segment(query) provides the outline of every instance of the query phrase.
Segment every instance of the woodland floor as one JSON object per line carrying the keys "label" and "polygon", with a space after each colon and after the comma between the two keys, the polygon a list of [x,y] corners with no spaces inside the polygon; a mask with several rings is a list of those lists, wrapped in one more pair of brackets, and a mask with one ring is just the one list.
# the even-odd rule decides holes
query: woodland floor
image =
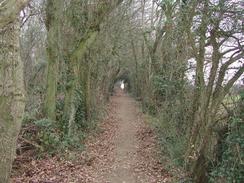
{"label": "woodland floor", "polygon": [[107,109],[108,115],[99,125],[99,131],[94,135],[92,133],[85,143],[86,149],[81,153],[69,154],[69,160],[58,157],[48,158],[40,160],[31,160],[21,163],[15,162],[15,170],[12,179],[12,183],[98,183],[156,183],[171,182],[171,176],[163,167],[159,160],[159,156],[154,131],[146,124],[142,113],[140,112],[136,101],[118,89],[115,95],[111,97],[111,101]]}

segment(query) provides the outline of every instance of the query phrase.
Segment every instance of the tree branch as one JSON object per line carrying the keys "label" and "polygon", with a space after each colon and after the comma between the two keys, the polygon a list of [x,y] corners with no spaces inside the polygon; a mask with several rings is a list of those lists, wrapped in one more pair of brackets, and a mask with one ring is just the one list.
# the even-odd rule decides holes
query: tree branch
{"label": "tree branch", "polygon": [[14,21],[18,16],[21,10],[28,4],[30,0],[5,0],[0,3],[0,29],[4,28],[6,25]]}
{"label": "tree branch", "polygon": [[228,82],[224,87],[224,92],[227,93],[228,93],[228,92],[235,82],[241,77],[244,72],[244,63],[240,68],[235,74]]}

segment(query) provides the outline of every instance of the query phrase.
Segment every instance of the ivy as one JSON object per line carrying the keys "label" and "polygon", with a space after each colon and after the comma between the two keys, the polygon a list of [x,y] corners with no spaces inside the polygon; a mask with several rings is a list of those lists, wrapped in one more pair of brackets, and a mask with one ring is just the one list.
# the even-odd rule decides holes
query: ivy
{"label": "ivy", "polygon": [[210,180],[211,182],[215,182],[219,180],[226,180],[226,182],[231,183],[240,183],[244,182],[244,129],[244,123],[242,119],[236,117],[231,119],[229,127],[229,131],[226,138],[224,142],[224,152],[223,152],[221,160],[215,168],[211,171],[210,176]]}

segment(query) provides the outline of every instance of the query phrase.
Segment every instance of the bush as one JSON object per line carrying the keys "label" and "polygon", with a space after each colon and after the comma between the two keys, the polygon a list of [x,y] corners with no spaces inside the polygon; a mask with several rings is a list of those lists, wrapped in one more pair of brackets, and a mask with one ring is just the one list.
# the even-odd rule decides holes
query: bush
{"label": "bush", "polygon": [[81,87],[75,91],[75,106],[76,108],[75,121],[78,128],[85,129],[88,127],[88,124],[86,120],[86,108],[85,99],[84,95],[82,91],[82,88]]}
{"label": "bush", "polygon": [[54,125],[54,122],[50,120],[46,119],[42,119],[40,120],[34,122],[34,123],[38,128],[38,132],[37,137],[41,146],[42,146],[44,151],[52,154],[53,153],[57,151],[55,150],[58,150],[61,143],[61,137],[62,135]]}
{"label": "bush", "polygon": [[23,116],[22,123],[24,125],[29,124],[36,120],[36,119],[35,115],[33,115],[27,112],[25,112]]}
{"label": "bush", "polygon": [[225,182],[232,183],[240,183],[244,182],[244,132],[244,121],[241,119],[236,117],[231,119],[229,127],[229,131],[227,135],[226,139],[224,139],[223,151],[222,156],[220,162],[218,162],[217,166],[213,168],[210,174],[211,175],[210,180],[211,182],[215,182],[221,180],[225,180]]}
{"label": "bush", "polygon": [[219,162],[217,162],[217,165],[212,168],[210,174],[210,182],[214,182],[224,180],[229,183],[239,183],[244,182],[244,127],[244,92],[242,91],[241,90],[240,95],[239,104],[237,108],[237,110],[235,110],[235,115],[232,116],[229,121],[228,131],[225,136],[223,140],[222,150],[222,154],[220,158]]}
{"label": "bush", "polygon": [[47,119],[42,119],[34,122],[38,129],[38,133],[36,138],[38,139],[39,143],[42,147],[44,153],[53,154],[60,153],[58,152],[63,152],[66,150],[74,150],[72,149],[80,150],[84,148],[82,141],[83,141],[85,137],[85,133],[78,133],[78,132],[71,137],[70,137],[57,127],[56,127],[54,122]]}
{"label": "bush", "polygon": [[84,148],[84,144],[81,142],[85,139],[86,135],[83,133],[78,133],[80,134],[76,134],[71,137],[68,136],[64,136],[63,140],[62,141],[61,145],[59,149],[65,150],[69,149],[67,150],[83,150]]}
{"label": "bush", "polygon": [[[154,114],[157,119],[155,124],[158,131],[158,136],[160,143],[161,148],[164,156],[166,155],[171,161],[175,165],[180,166],[184,166],[184,157],[186,150],[186,133],[188,128],[188,124],[191,112],[192,101],[190,89],[187,88],[187,82],[178,78],[176,74],[173,78],[168,78],[168,75],[162,73],[153,76],[153,93],[155,97],[155,102],[152,106],[155,108],[147,108],[147,111],[149,111],[149,114]],[[153,111],[154,113],[150,112]]]}
{"label": "bush", "polygon": [[[86,104],[85,97],[83,93],[82,86],[81,86],[76,89],[75,94],[75,98],[74,102],[76,110],[75,117],[75,123],[73,127],[73,134],[69,136],[68,133],[69,124],[68,123],[69,119],[69,115],[64,115],[64,96],[60,94],[56,103],[56,116],[57,121],[52,121],[48,119],[42,118],[44,119],[39,119],[33,115],[29,113],[25,113],[23,120],[24,132],[23,130],[22,137],[36,145],[36,149],[40,150],[38,155],[49,154],[53,155],[61,152],[65,152],[67,150],[83,150],[84,146],[83,142],[86,136],[90,129],[94,129],[96,125],[96,120],[86,121]],[[30,147],[33,148],[34,144]]]}
{"label": "bush", "polygon": [[158,136],[162,153],[163,155],[167,155],[170,159],[173,164],[179,166],[183,166],[184,160],[184,154],[186,146],[186,137],[184,133],[180,132],[177,126],[177,124],[173,123],[175,122],[167,118],[167,114],[163,113],[165,114],[161,114],[159,118],[160,119],[160,123],[159,121],[157,126],[158,132]]}

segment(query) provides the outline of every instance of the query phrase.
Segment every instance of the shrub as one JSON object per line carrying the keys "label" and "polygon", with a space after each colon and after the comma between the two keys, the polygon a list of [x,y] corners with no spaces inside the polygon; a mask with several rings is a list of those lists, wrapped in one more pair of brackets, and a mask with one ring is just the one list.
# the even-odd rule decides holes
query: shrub
{"label": "shrub", "polygon": [[80,150],[84,148],[82,141],[83,141],[86,135],[87,134],[76,131],[77,132],[71,136],[73,137],[71,137],[64,133],[64,132],[54,125],[55,124],[54,122],[47,119],[42,119],[34,122],[38,129],[38,133],[36,138],[38,139],[39,143],[42,147],[43,148],[43,152],[39,152],[42,153],[55,154],[60,152],[64,152],[64,150],[72,150],[77,149],[75,150]]}
{"label": "shrub", "polygon": [[217,166],[212,169],[210,175],[210,181],[213,182],[224,180],[229,183],[240,183],[244,182],[244,132],[244,122],[242,119],[235,117],[230,120],[229,131],[228,131],[226,139],[224,139],[223,151],[222,156],[220,162],[218,162]]}
{"label": "shrub", "polygon": [[179,166],[183,166],[184,158],[184,154],[186,146],[186,137],[184,133],[179,131],[178,126],[173,120],[170,120],[170,116],[165,113],[164,113],[159,116],[160,121],[159,121],[157,126],[158,132],[158,136],[161,148],[162,154],[168,156],[173,164]]}
{"label": "shrub", "polygon": [[225,136],[223,140],[222,150],[222,154],[220,158],[219,162],[217,162],[217,165],[212,168],[210,174],[210,182],[214,182],[224,180],[229,183],[239,183],[244,182],[244,127],[244,93],[242,90],[240,93],[239,105],[238,106],[236,111],[235,109],[235,115],[232,116],[229,121],[228,131]]}
{"label": "shrub", "polygon": [[88,124],[86,120],[86,108],[85,99],[84,95],[82,91],[82,88],[81,87],[74,92],[76,92],[75,95],[75,106],[76,108],[75,121],[78,128],[85,129],[88,127]]}
{"label": "shrub", "polygon": [[34,123],[38,128],[38,132],[37,137],[41,146],[42,146],[44,151],[45,151],[52,154],[53,153],[57,151],[55,150],[58,150],[61,143],[61,137],[62,135],[60,131],[54,126],[54,122],[50,120],[46,119],[42,119],[40,120],[34,122]]}

